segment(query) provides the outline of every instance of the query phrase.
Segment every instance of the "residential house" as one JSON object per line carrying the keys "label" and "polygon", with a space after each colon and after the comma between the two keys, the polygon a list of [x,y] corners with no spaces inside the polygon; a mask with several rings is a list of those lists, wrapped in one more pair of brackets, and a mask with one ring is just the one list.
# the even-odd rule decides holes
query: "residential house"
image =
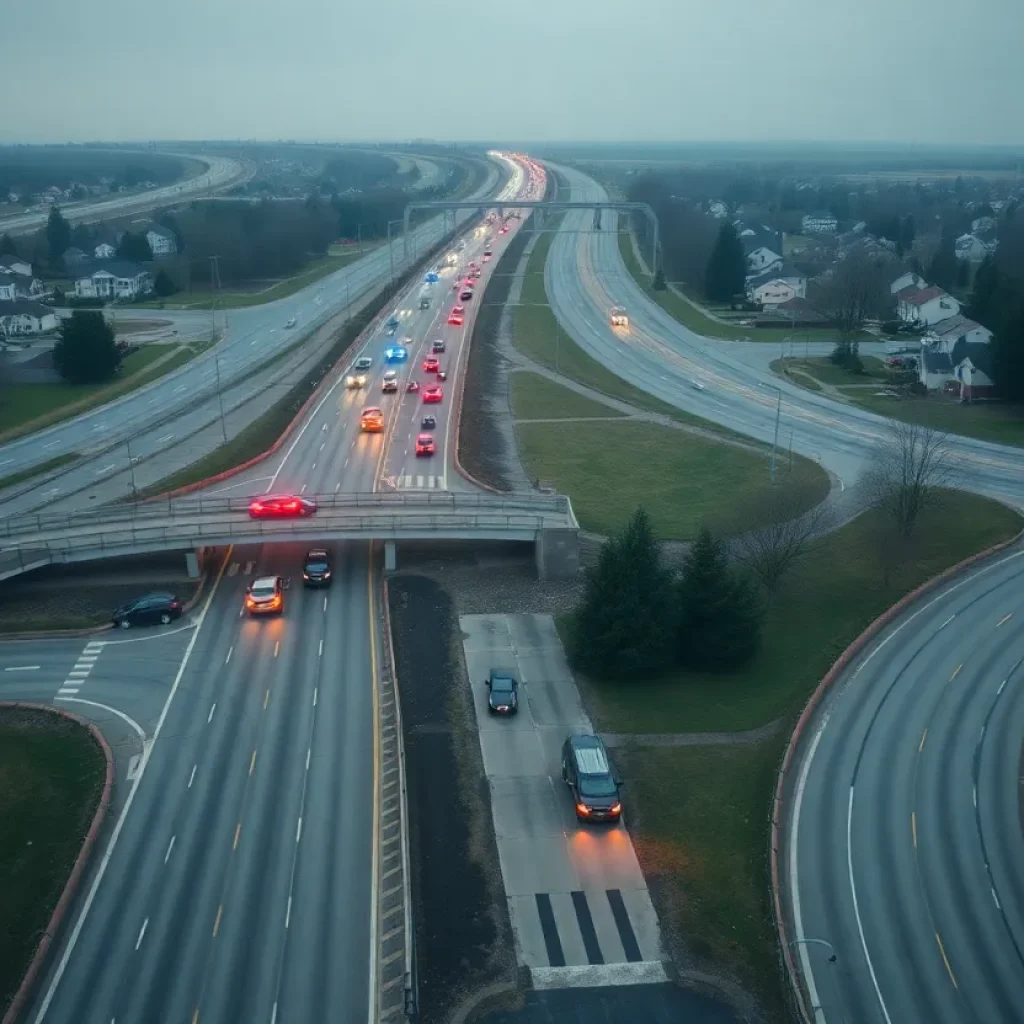
{"label": "residential house", "polygon": [[802,219],[802,229],[805,234],[830,234],[836,232],[838,225],[837,217],[826,211],[822,211],[805,215]]}
{"label": "residential house", "polygon": [[79,298],[125,299],[131,300],[151,292],[153,285],[152,275],[137,264],[126,261],[111,261],[87,266],[84,273],[80,270],[75,282],[75,295]]}
{"label": "residential house", "polygon": [[48,333],[57,329],[58,323],[56,313],[52,308],[31,300],[23,299],[16,299],[12,301],[0,302],[0,334],[10,337]]}
{"label": "residential house", "polygon": [[[965,345],[967,353],[954,367],[954,378],[960,382],[960,396],[962,401],[969,402],[979,398],[990,398],[995,396],[995,388],[992,376],[992,359],[990,346],[984,345]],[[950,361],[955,361],[958,357],[954,355]]]}
{"label": "residential house", "polygon": [[0,273],[31,277],[32,273],[32,265],[31,263],[16,256],[10,255],[5,256],[0,256]]}
{"label": "residential house", "polygon": [[760,305],[766,309],[773,309],[780,304],[795,298],[806,298],[806,276],[790,263],[783,261],[779,268],[746,279],[746,293],[748,300]]}
{"label": "residential house", "polygon": [[946,382],[953,379],[953,370],[950,355],[946,352],[923,348],[919,362],[919,380],[930,391],[941,390]]}
{"label": "residential house", "polygon": [[738,232],[747,259],[748,275],[756,276],[782,267],[783,259],[783,247],[781,233],[761,227],[757,229],[746,227]]}
{"label": "residential house", "polygon": [[962,315],[957,315],[941,321],[929,328],[923,340],[927,344],[941,351],[952,352],[955,345],[962,341],[971,345],[979,344],[986,345],[991,342],[992,332],[987,328]]}
{"label": "residential house", "polygon": [[923,289],[927,287],[927,282],[918,274],[910,270],[902,270],[897,268],[893,270],[896,275],[890,282],[890,294],[896,295],[901,291],[907,288],[912,287],[919,289]]}
{"label": "residential house", "polygon": [[967,260],[973,262],[979,262],[995,250],[997,245],[996,241],[986,242],[973,233],[969,233],[959,236],[955,241],[955,255],[958,260]]}
{"label": "residential house", "polygon": [[0,271],[0,301],[12,301],[19,298],[38,300],[49,293],[39,280],[30,276],[26,277],[20,274],[10,274]]}
{"label": "residential house", "polygon": [[162,227],[153,225],[146,232],[146,237],[152,252],[154,256],[167,256],[176,254],[177,250],[176,238],[174,234]]}
{"label": "residential house", "polygon": [[973,220],[971,224],[971,232],[977,234],[992,234],[996,229],[996,219],[990,216],[983,216]]}
{"label": "residential house", "polygon": [[116,255],[116,247],[108,242],[100,242],[94,249],[94,254],[95,258],[101,260],[114,258]]}
{"label": "residential house", "polygon": [[722,201],[713,201],[709,204],[708,211],[709,215],[717,219],[723,219],[727,218],[729,213],[727,205]]}
{"label": "residential house", "polygon": [[960,303],[940,288],[931,286],[922,289],[911,285],[896,293],[898,317],[907,323],[917,323],[928,326],[960,314]]}
{"label": "residential house", "polygon": [[828,318],[814,307],[806,298],[796,297],[779,303],[770,311],[777,316],[783,316],[794,322],[798,321],[803,324],[823,324],[827,322]]}
{"label": "residential house", "polygon": [[16,280],[14,275],[0,273],[0,301],[13,301],[16,297]]}

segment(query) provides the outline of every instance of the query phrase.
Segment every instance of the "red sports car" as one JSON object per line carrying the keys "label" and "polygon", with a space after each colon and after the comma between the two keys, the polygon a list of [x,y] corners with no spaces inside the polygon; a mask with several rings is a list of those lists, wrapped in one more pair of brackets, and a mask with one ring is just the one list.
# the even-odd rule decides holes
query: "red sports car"
{"label": "red sports car", "polygon": [[317,510],[317,504],[315,499],[292,495],[271,495],[251,500],[249,507],[249,514],[251,518],[288,518],[303,517],[313,515]]}
{"label": "red sports car", "polygon": [[424,433],[417,435],[415,453],[417,457],[426,456],[432,456],[435,452],[435,443],[431,434]]}
{"label": "red sports car", "polygon": [[441,403],[443,396],[443,391],[441,387],[436,385],[428,387],[423,390],[423,403]]}
{"label": "red sports car", "polygon": [[464,317],[465,311],[463,306],[455,306],[452,309],[448,317],[448,325],[462,326],[464,322]]}
{"label": "red sports car", "polygon": [[425,359],[423,365],[423,370],[428,373],[436,373],[439,368],[439,361],[436,357],[430,356]]}

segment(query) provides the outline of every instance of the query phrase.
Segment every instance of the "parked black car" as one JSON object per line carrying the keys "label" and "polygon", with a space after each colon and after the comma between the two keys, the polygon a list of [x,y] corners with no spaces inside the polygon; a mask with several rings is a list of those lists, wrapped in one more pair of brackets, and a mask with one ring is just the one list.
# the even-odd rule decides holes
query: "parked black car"
{"label": "parked black car", "polygon": [[562,779],[569,787],[574,800],[577,819],[588,822],[617,820],[621,814],[620,789],[621,781],[613,770],[604,744],[599,737],[591,734],[576,733],[569,736],[563,745],[562,762]]}
{"label": "parked black car", "polygon": [[332,578],[332,566],[329,553],[324,549],[311,549],[306,555],[303,567],[303,578],[305,586],[329,586]]}
{"label": "parked black car", "polygon": [[139,625],[168,624],[182,615],[183,605],[177,597],[170,593],[150,593],[117,608],[113,613],[112,618],[114,625],[123,628]]}
{"label": "parked black car", "polygon": [[491,713],[509,715],[516,714],[518,710],[518,682],[510,671],[499,669],[491,669],[486,684],[488,691],[488,708]]}

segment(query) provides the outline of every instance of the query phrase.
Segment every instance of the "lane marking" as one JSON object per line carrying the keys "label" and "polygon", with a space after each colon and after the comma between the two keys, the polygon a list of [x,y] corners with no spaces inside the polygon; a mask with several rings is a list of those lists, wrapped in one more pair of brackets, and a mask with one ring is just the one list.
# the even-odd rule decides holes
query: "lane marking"
{"label": "lane marking", "polygon": [[270,694],[270,690],[271,689],[267,688],[265,694],[263,705],[264,711],[267,708]]}
{"label": "lane marking", "polygon": [[322,658],[323,652],[323,640],[322,637],[319,641],[318,653],[318,657]]}
{"label": "lane marking", "polygon": [[27,665],[25,666],[13,666],[5,668],[5,672],[11,672],[30,671],[39,670],[41,666],[37,665]]}
{"label": "lane marking", "polygon": [[234,834],[233,847],[233,851],[237,849],[239,841],[241,829],[241,822],[237,822],[236,829]]}
{"label": "lane marking", "polygon": [[1013,613],[1007,613],[996,625],[996,629],[1008,621],[1013,617]]}
{"label": "lane marking", "polygon": [[197,768],[197,765],[193,765],[189,779],[187,788],[191,789]]}
{"label": "lane marking", "polygon": [[209,712],[208,719],[208,725],[212,720],[214,714],[216,706],[216,702],[214,702],[211,707]]}
{"label": "lane marking", "polygon": [[166,851],[164,860],[164,864],[167,864],[173,848],[175,842],[176,836],[172,835]]}
{"label": "lane marking", "polygon": [[229,649],[225,660],[225,664],[228,664],[230,662],[233,651],[233,644]]}
{"label": "lane marking", "polygon": [[286,909],[286,913],[285,922],[284,926],[286,930],[289,928],[291,911],[292,907],[292,897],[293,896],[289,895]]}
{"label": "lane marking", "polygon": [[300,815],[298,819],[297,826],[295,841],[297,845],[300,842],[302,829],[302,816]]}
{"label": "lane marking", "polygon": [[253,773],[256,761],[257,752],[256,749],[253,749],[251,756],[249,771],[250,777]]}
{"label": "lane marking", "polygon": [[280,640],[275,641],[274,653],[274,658],[278,658],[280,647]]}
{"label": "lane marking", "polygon": [[318,687],[314,687],[313,698],[313,707],[317,707]]}
{"label": "lane marking", "polygon": [[221,904],[218,908],[213,929],[213,937],[216,938],[218,934],[223,912],[223,905]]}
{"label": "lane marking", "polygon": [[148,925],[148,916],[142,924],[135,946],[136,952],[140,947],[142,942]]}
{"label": "lane marking", "polygon": [[921,737],[918,749],[919,755],[923,750],[928,732],[928,728],[925,727]]}
{"label": "lane marking", "polygon": [[[143,758],[139,773],[133,783],[97,870],[91,886],[35,1019],[36,1024],[41,1024],[51,1004],[76,945],[89,912],[106,871],[150,760],[150,754],[160,734],[201,631],[202,625],[211,605],[233,550],[230,545],[205,603],[197,618],[193,634],[190,639],[155,728],[150,746]],[[197,1009],[193,1020],[199,1019]]]}
{"label": "lane marking", "polygon": [[914,850],[916,850],[918,846],[916,816],[916,812],[912,810],[911,817],[911,824]]}
{"label": "lane marking", "polygon": [[305,765],[305,769],[308,773],[311,757],[311,747],[307,748],[307,752]]}
{"label": "lane marking", "polygon": [[950,978],[955,988],[958,989],[958,985],[945,950],[940,936],[937,931],[935,935],[942,958]]}
{"label": "lane marking", "polygon": [[960,663],[953,672],[949,680],[951,683],[957,676],[962,668],[962,663]]}
{"label": "lane marking", "polygon": [[145,756],[147,745],[144,731],[141,725],[125,713],[116,708],[97,702],[80,698],[58,696],[56,699],[64,703],[77,703],[98,708],[116,716],[126,723],[136,732],[143,744],[143,753]]}

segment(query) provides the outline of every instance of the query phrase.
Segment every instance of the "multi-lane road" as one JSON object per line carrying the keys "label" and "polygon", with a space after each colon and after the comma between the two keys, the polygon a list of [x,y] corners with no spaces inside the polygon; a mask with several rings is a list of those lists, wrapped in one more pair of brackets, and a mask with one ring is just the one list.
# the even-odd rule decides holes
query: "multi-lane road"
{"label": "multi-lane road", "polygon": [[[126,656],[161,664],[162,686],[148,684],[128,716],[145,735],[145,758],[130,783],[121,786],[116,824],[86,889],[79,914],[37,995],[31,1020],[83,1024],[138,1021],[236,1022],[373,1021],[377,933],[374,924],[377,817],[374,744],[377,726],[374,699],[381,651],[376,622],[374,553],[367,544],[334,545],[334,583],[324,590],[303,590],[300,571],[304,547],[277,544],[229,550],[191,619],[167,630],[83,641],[77,656],[72,643],[1,648],[3,694],[74,702],[74,710],[109,721],[125,698]],[[418,309],[419,280],[394,305],[401,326],[393,339],[378,329],[355,355],[370,355],[375,365],[365,390],[348,389],[341,369],[272,467],[231,481],[233,493],[370,491],[379,488],[434,488],[453,481],[450,408],[461,377],[471,319],[462,328],[447,325],[452,283],[485,248],[486,232],[470,231],[457,266],[444,271],[429,309]],[[243,615],[244,587],[262,573],[293,579],[281,618],[261,621]],[[448,374],[442,403],[424,406],[421,394],[405,392],[406,378],[428,382],[420,358],[435,337],[445,338]],[[426,410],[435,415],[438,455],[414,462],[406,438]],[[361,410],[371,403],[384,409],[389,429],[379,435],[360,432]],[[543,187],[515,168],[506,194],[531,196]],[[387,366],[383,350],[398,341],[409,347],[409,361]],[[381,378],[387,368],[399,370],[403,386],[397,394],[382,394]],[[490,228],[495,262],[510,238]],[[492,262],[475,290],[483,291]]]}
{"label": "multi-lane road", "polygon": [[[95,487],[99,479],[123,469],[125,458],[110,458],[110,452],[130,442],[135,462],[158,460],[164,451],[173,460],[173,451],[191,431],[218,419],[223,399],[233,405],[264,392],[272,373],[255,371],[316,327],[359,305],[361,300],[404,267],[404,240],[400,238],[373,251],[360,260],[284,299],[218,315],[218,328],[226,333],[219,343],[179,369],[113,403],[0,446],[0,476],[10,476],[70,454],[79,459],[56,479],[21,488],[3,502],[6,515],[50,505],[72,509],[81,502],[74,496],[89,487],[96,502],[125,496],[123,480],[115,492],[106,493]],[[410,260],[414,260],[443,236],[444,218],[435,217],[410,231]],[[498,182],[500,163],[493,162],[486,182],[475,196],[491,195]],[[457,221],[464,224],[473,211],[457,211]],[[209,323],[209,314],[194,313],[189,318]]]}
{"label": "multi-lane road", "polygon": [[[782,865],[789,931],[818,1024],[916,1021],[1008,1023],[1024,1019],[1024,843],[1021,828],[1024,636],[1019,625],[1022,564],[1020,551],[955,583],[910,612],[881,638],[833,688],[797,757],[795,799],[787,806],[788,852]],[[777,347],[703,339],[672,319],[638,288],[621,261],[613,231],[591,232],[592,214],[571,213],[551,249],[545,276],[552,306],[567,332],[598,360],[639,387],[682,408],[770,443],[781,399],[782,438],[850,484],[857,482],[886,426],[882,418],[795,387],[772,375],[767,365]],[[954,440],[962,487],[1024,507],[1024,450],[959,437]],[[605,190],[580,172],[561,167],[576,199],[603,200]],[[612,329],[607,312],[615,303],[628,307],[630,329]]]}

